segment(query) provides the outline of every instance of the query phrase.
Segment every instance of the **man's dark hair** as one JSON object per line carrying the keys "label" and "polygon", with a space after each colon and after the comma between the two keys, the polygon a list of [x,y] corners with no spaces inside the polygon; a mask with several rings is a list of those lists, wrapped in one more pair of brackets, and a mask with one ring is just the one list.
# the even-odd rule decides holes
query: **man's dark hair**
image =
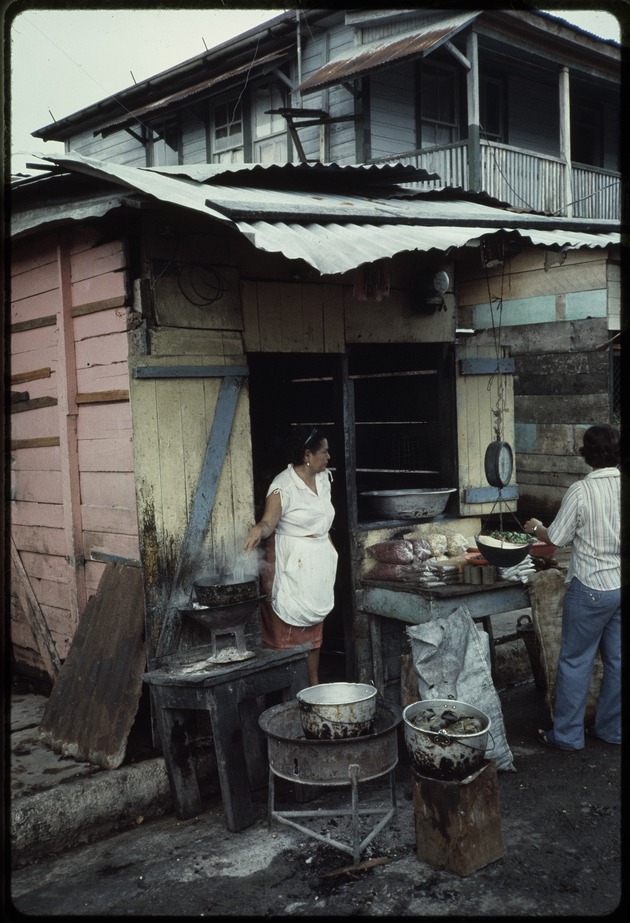
{"label": "man's dark hair", "polygon": [[583,444],[579,452],[590,467],[597,468],[617,466],[620,462],[620,433],[617,428],[609,424],[590,426],[585,432],[583,438]]}

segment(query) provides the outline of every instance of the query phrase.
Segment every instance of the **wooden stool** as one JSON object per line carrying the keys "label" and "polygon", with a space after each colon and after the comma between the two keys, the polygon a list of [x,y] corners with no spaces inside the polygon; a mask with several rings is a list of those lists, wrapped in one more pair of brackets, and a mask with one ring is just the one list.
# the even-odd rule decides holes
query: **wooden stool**
{"label": "wooden stool", "polygon": [[264,735],[258,725],[258,718],[262,710],[256,702],[257,697],[281,691],[290,699],[309,685],[306,661],[311,643],[293,649],[280,651],[260,649],[253,658],[239,662],[217,665],[196,674],[171,666],[144,674],[142,679],[150,685],[156,720],[177,817],[183,820],[196,816],[202,812],[201,796],[186,727],[186,710],[206,710],[210,716],[219,780],[227,828],[234,833],[252,824],[256,819],[251,800],[250,774],[255,782],[266,784],[268,772]]}
{"label": "wooden stool", "polygon": [[504,853],[499,808],[499,797],[496,764],[487,761],[481,768],[462,781],[443,781],[421,776],[412,770],[417,859],[465,876],[502,857]]}

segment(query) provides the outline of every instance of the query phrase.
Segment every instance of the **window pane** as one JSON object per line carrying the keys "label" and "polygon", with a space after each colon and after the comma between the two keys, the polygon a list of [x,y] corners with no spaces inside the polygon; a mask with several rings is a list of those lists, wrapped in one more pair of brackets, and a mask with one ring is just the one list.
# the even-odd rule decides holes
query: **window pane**
{"label": "window pane", "polygon": [[214,110],[214,120],[213,149],[223,150],[227,147],[242,144],[242,117],[240,104],[237,100],[217,105]]}

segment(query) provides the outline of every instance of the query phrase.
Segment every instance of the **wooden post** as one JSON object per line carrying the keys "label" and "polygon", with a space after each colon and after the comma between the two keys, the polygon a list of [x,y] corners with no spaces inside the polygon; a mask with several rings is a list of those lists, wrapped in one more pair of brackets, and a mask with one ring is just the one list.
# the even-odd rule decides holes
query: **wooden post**
{"label": "wooden post", "polygon": [[418,775],[412,769],[413,796],[416,836],[416,852],[418,860],[465,876],[502,857],[504,852],[499,810],[499,797],[496,764],[489,762],[463,781],[442,781]]}

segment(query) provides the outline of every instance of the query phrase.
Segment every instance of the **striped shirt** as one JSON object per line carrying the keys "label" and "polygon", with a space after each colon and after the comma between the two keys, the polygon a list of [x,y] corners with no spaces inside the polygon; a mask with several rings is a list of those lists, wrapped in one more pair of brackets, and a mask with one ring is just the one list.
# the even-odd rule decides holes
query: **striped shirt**
{"label": "striped shirt", "polygon": [[560,547],[572,542],[572,551],[567,576],[567,584],[575,577],[586,586],[596,590],[605,591],[617,589],[621,586],[620,557],[620,473],[617,468],[609,467],[591,471],[581,480],[570,486],[563,499],[557,515],[547,530],[552,543]]}

